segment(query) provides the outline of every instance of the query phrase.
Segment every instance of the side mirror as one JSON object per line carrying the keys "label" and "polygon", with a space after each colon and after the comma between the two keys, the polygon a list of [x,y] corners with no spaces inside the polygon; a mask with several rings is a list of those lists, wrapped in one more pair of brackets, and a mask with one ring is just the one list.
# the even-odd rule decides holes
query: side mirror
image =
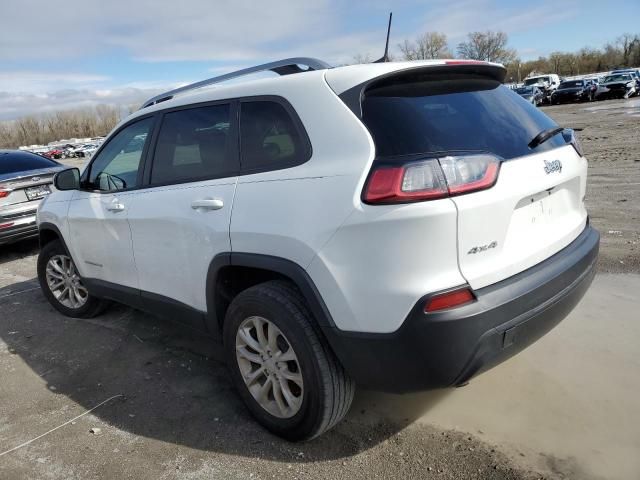
{"label": "side mirror", "polygon": [[54,185],[56,189],[61,191],[74,190],[78,190],[80,187],[80,172],[78,168],[71,168],[58,172],[54,177]]}

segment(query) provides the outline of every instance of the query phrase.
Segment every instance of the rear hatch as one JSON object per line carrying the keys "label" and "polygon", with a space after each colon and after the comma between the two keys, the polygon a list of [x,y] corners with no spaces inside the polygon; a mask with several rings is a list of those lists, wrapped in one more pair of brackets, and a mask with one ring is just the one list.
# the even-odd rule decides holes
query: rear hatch
{"label": "rear hatch", "polygon": [[[448,195],[457,208],[459,269],[473,289],[481,288],[507,278],[544,260],[571,243],[585,227],[587,214],[583,204],[586,183],[587,161],[578,153],[579,147],[570,131],[560,132],[537,146],[529,144],[540,132],[557,127],[556,123],[535,107],[502,85],[495,73],[495,68],[470,72],[450,67],[449,71],[429,69],[400,73],[369,84],[362,94],[362,118],[374,138],[377,162],[427,162],[437,159],[449,184]],[[482,170],[483,158],[491,158],[498,178],[484,183]],[[459,163],[465,167],[454,172],[446,170],[459,159],[475,156],[473,161]],[[452,188],[450,179],[457,177],[471,189]]]}

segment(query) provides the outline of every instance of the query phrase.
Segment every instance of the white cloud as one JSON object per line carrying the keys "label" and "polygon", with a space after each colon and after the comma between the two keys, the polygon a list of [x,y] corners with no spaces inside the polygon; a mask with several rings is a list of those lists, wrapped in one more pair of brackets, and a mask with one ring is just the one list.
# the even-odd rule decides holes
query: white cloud
{"label": "white cloud", "polygon": [[23,116],[45,114],[57,111],[91,107],[101,104],[107,104],[118,106],[139,105],[147,99],[161,92],[161,89],[140,89],[127,87],[104,90],[78,89],[71,89],[61,90],[46,94],[23,93],[19,94],[0,91],[0,121],[13,119]]}
{"label": "white cloud", "polygon": [[[209,70],[214,76],[254,64],[292,56],[313,56],[338,64],[351,62],[356,54],[369,54],[372,59],[383,54],[387,10],[396,10],[390,45],[393,52],[399,42],[426,30],[446,32],[453,47],[470,31],[492,29],[514,34],[568,19],[576,10],[576,0],[565,0],[559,4],[550,0],[541,0],[526,8],[499,4],[496,0],[463,0],[454,4],[447,0],[411,0],[355,2],[348,0],[272,0],[268,3],[251,0],[183,0],[176,2],[153,0],[66,0],[62,2],[47,0],[4,1],[0,6],[0,61],[4,61],[5,71],[0,71],[0,118],[12,118],[20,115],[102,103],[137,103],[154,94],[189,82],[175,82],[171,86],[148,77],[126,84],[105,76],[82,72],[86,60],[91,58],[91,64],[100,64],[101,58],[109,58],[114,79],[120,74],[117,58],[147,62],[182,61],[210,61],[216,65]],[[366,17],[381,17],[373,26],[362,27],[362,9],[367,9]],[[408,24],[415,25],[415,31],[408,31]],[[193,82],[199,78],[184,78]]]}
{"label": "white cloud", "polygon": [[[316,0],[312,3],[295,0],[274,0],[261,4],[248,0],[212,2],[208,0],[183,0],[179,2],[163,3],[150,0],[135,1],[115,0],[68,0],[62,4],[48,0],[34,0],[5,4],[0,7],[3,27],[0,31],[0,58],[17,59],[67,58],[100,53],[113,48],[122,49],[134,58],[147,61],[235,59],[250,59],[273,50],[279,42],[305,37],[322,36],[330,24],[330,0]],[[25,36],[25,25],[29,30]]]}

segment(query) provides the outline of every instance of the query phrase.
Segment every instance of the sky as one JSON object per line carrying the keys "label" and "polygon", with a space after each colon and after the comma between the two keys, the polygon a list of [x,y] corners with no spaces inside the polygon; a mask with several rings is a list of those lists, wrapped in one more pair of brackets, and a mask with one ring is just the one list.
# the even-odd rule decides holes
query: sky
{"label": "sky", "polygon": [[389,10],[394,13],[390,44],[392,52],[397,51],[397,44],[426,31],[439,31],[446,34],[453,49],[470,31],[503,30],[509,35],[509,46],[516,49],[523,60],[536,58],[556,50],[573,51],[585,46],[597,48],[624,33],[640,33],[640,0],[617,0],[614,7],[606,0],[464,0],[455,2],[450,0],[312,0],[271,0],[267,1],[223,0],[3,0],[0,5],[0,120],[103,103],[121,105],[138,103],[161,91],[244,67],[292,56],[312,56],[334,64],[348,63],[358,54],[379,58],[383,52]]}

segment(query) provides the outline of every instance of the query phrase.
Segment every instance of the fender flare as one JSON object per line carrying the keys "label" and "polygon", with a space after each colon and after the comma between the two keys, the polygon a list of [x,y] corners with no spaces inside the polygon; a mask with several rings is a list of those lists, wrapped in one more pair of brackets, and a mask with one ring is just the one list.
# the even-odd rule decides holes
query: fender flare
{"label": "fender flare", "polygon": [[43,222],[38,225],[38,233],[39,242],[40,250],[43,246],[43,231],[51,231],[56,234],[56,235],[62,244],[67,254],[71,257],[70,251],[60,230],[55,224],[48,222]]}
{"label": "fender flare", "polygon": [[320,293],[308,273],[299,264],[287,259],[270,255],[236,252],[226,252],[216,255],[209,265],[206,284],[207,322],[210,330],[221,329],[223,319],[217,318],[215,302],[217,281],[219,273],[222,268],[235,266],[255,268],[274,272],[291,280],[301,292],[318,326],[335,328],[335,324],[329,311]]}

